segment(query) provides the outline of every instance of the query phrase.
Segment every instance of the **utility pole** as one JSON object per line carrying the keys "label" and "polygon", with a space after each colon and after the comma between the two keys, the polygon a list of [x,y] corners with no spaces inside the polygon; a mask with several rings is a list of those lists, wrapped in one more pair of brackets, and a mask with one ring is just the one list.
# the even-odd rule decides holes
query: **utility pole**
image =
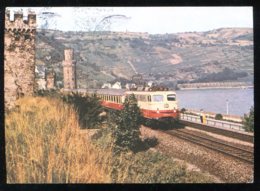
{"label": "utility pole", "polygon": [[229,112],[229,100],[227,98],[226,103],[226,113],[228,116]]}

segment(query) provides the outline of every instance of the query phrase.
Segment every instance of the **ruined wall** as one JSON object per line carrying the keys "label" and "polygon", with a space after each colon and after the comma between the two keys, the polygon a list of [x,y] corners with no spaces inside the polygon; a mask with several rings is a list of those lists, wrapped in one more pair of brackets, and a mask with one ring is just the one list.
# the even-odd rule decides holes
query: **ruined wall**
{"label": "ruined wall", "polygon": [[28,95],[33,95],[34,90],[35,66],[35,44],[36,22],[36,14],[31,12],[28,13],[28,16],[24,15],[20,12],[15,12],[13,16],[9,11],[6,11],[5,16],[4,46],[4,87],[5,107],[10,108],[14,105],[14,101],[20,97]]}
{"label": "ruined wall", "polygon": [[47,89],[55,89],[55,73],[56,72],[52,71],[51,72],[47,74],[46,79],[47,85]]}
{"label": "ruined wall", "polygon": [[76,84],[76,62],[77,61],[73,60],[73,49],[67,49],[65,50],[64,51],[64,55],[63,68],[64,86],[65,89],[75,89],[77,87]]}
{"label": "ruined wall", "polygon": [[36,87],[34,87],[38,90],[46,90],[47,88],[47,83],[45,79],[43,78],[38,78],[40,79],[36,79]]}

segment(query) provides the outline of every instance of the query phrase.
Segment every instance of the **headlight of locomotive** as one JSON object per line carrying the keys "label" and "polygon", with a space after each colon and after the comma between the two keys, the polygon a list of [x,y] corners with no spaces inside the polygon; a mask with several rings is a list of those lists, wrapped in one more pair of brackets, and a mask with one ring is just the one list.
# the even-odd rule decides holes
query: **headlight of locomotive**
{"label": "headlight of locomotive", "polygon": [[169,108],[169,104],[164,104],[164,108]]}

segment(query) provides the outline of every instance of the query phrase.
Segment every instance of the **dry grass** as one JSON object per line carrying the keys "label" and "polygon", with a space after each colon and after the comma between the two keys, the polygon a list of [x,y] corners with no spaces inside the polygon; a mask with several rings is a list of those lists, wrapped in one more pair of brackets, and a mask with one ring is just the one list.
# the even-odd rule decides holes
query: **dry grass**
{"label": "dry grass", "polygon": [[80,132],[77,116],[73,109],[59,100],[53,100],[45,98],[33,97],[27,97],[17,101],[18,109],[10,113],[6,114],[5,119],[6,145],[7,183],[96,183],[111,182],[110,177],[110,163],[111,158],[109,150],[105,153],[100,151],[97,147],[93,146]]}

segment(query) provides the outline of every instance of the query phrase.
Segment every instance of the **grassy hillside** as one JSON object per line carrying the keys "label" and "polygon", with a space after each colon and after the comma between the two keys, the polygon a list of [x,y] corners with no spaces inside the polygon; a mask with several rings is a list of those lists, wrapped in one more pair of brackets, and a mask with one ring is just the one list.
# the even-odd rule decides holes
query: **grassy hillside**
{"label": "grassy hillside", "polygon": [[244,72],[247,74],[234,80],[241,81],[252,81],[253,77],[253,30],[249,28],[223,28],[204,32],[193,32],[170,34],[150,35],[146,33],[101,32],[66,32],[47,30],[37,32],[36,41],[36,60],[37,64],[46,64],[49,68],[53,67],[58,74],[58,80],[62,80],[62,68],[63,52],[64,48],[73,48],[75,52],[75,59],[77,62],[77,75],[79,84],[83,87],[88,83],[88,85],[99,85],[105,82],[118,79],[130,79],[133,74],[138,73],[142,73],[147,80],[154,80],[158,82],[169,82],[185,80],[190,81],[197,80],[213,73],[221,72],[226,68],[232,69],[236,73]]}
{"label": "grassy hillside", "polygon": [[7,181],[9,183],[91,183],[110,182],[109,171],[110,173],[109,164],[109,150],[105,153],[102,152],[88,141],[80,131],[76,113],[72,108],[60,101],[43,98],[34,98],[28,97],[18,101],[18,106],[16,110],[7,114],[5,118],[6,148],[6,159]]}

